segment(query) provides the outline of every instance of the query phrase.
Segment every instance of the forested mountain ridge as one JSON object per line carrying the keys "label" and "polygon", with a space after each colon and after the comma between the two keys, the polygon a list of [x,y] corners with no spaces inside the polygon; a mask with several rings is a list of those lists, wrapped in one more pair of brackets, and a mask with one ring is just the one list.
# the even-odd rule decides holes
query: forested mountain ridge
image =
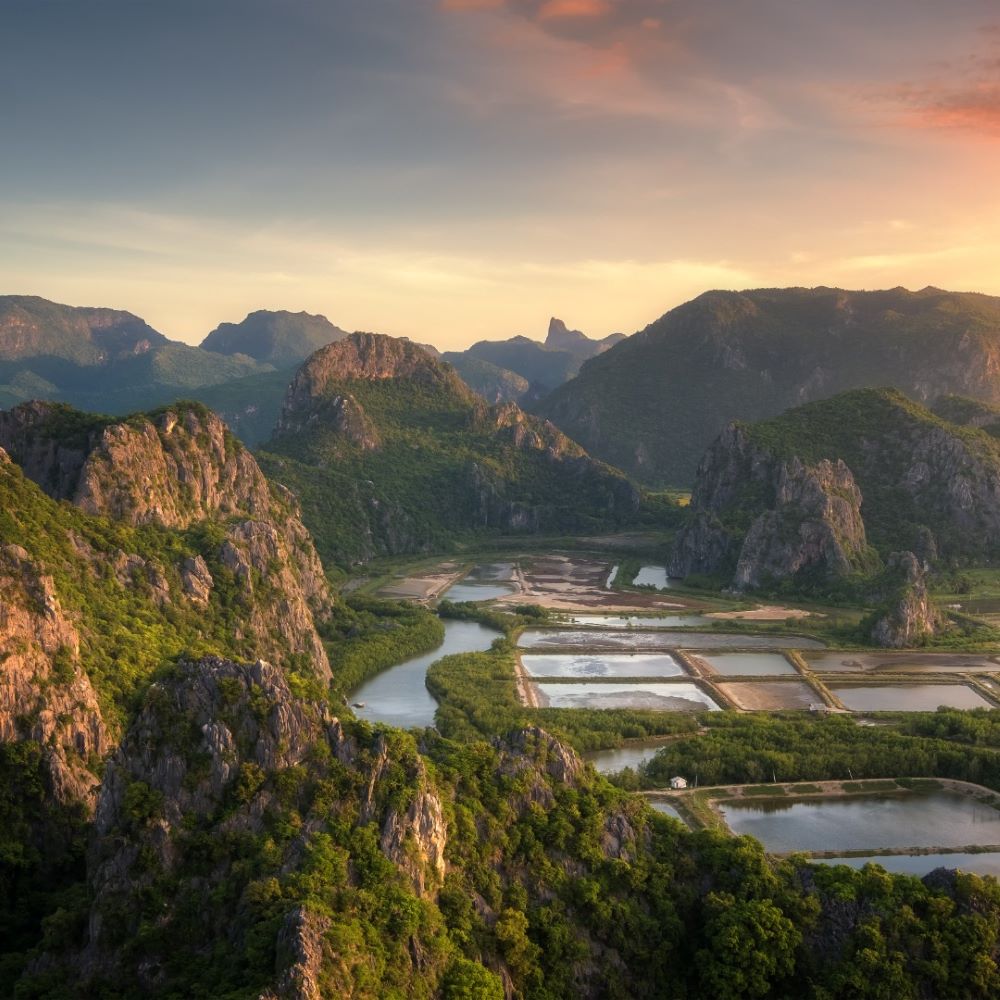
{"label": "forested mountain ridge", "polygon": [[1000,298],[928,288],[914,293],[901,288],[864,292],[819,287],[708,292],[676,308],[605,353],[585,363],[578,375],[533,406],[596,456],[653,485],[690,486],[703,451],[731,420],[753,421],[773,416],[788,408],[854,388],[892,386],[926,404],[945,394],[959,394],[993,404],[1000,403]]}
{"label": "forested mountain ridge", "polygon": [[[672,570],[680,576],[693,572],[730,575],[737,586],[758,585],[766,578],[779,579],[802,573],[835,576],[868,571],[895,551],[911,551],[928,566],[938,561],[988,564],[1000,559],[1000,441],[984,428],[950,422],[893,389],[863,389],[794,408],[777,417],[752,424],[734,423],[711,445],[700,464],[690,507],[690,522],[675,543]],[[958,417],[990,419],[989,407],[952,397],[939,407]]]}
{"label": "forested mountain ridge", "polygon": [[199,346],[204,350],[226,355],[242,354],[280,369],[289,368],[299,364],[315,351],[324,346],[347,336],[347,332],[334,325],[324,316],[299,312],[256,310],[239,323],[222,323],[206,336]]}
{"label": "forested mountain ridge", "polygon": [[32,296],[0,296],[0,407],[34,399],[58,400],[86,409],[123,413],[158,403],[169,403],[201,386],[217,384],[271,369],[243,354],[226,356],[170,340],[132,313],[112,309],[70,307]]}
{"label": "forested mountain ridge", "polygon": [[374,554],[421,551],[463,532],[585,531],[627,523],[638,511],[640,494],[622,473],[594,460],[550,424],[527,415],[512,403],[491,407],[464,384],[453,369],[413,343],[375,334],[355,334],[314,354],[299,371],[289,387],[274,438],[261,450],[260,459],[273,479],[285,483],[301,497],[305,517],[325,557],[340,563],[370,559]]}

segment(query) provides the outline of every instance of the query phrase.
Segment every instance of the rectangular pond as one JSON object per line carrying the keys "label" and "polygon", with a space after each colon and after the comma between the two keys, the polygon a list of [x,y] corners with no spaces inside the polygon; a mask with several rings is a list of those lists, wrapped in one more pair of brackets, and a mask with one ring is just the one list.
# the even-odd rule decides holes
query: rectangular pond
{"label": "rectangular pond", "polygon": [[809,653],[806,658],[810,668],[819,673],[868,673],[991,672],[1000,671],[1000,658],[983,654],[903,652],[831,652]]}
{"label": "rectangular pond", "polygon": [[735,652],[733,653],[704,653],[698,655],[698,659],[704,662],[719,676],[764,676],[797,675],[796,669],[783,655],[776,653],[753,653]]}
{"label": "rectangular pond", "polygon": [[1000,877],[1000,852],[950,852],[946,853],[854,856],[833,858],[812,858],[813,863],[831,865],[845,865],[858,869],[869,863],[877,864],[890,872],[921,877],[938,868],[958,869],[983,876]]}
{"label": "rectangular pond", "polygon": [[623,678],[689,676],[680,662],[668,654],[522,654],[521,659],[522,666],[529,676],[537,678],[552,677],[591,678],[618,677]]}
{"label": "rectangular pond", "polygon": [[731,830],[737,834],[748,834],[760,840],[767,850],[777,853],[794,852],[873,850],[909,847],[960,847],[974,845],[1000,845],[1000,811],[965,794],[949,791],[926,793],[880,794],[796,801],[746,798],[717,803],[718,807]]}
{"label": "rectangular pond", "polygon": [[815,704],[824,704],[819,693],[803,680],[791,680],[787,681],[758,681],[728,682],[718,684],[720,691],[728,697],[739,707],[745,710],[755,711],[804,710]]}
{"label": "rectangular pond", "polygon": [[617,629],[666,629],[708,625],[712,620],[701,614],[674,614],[658,616],[650,615],[580,615],[571,615],[568,620],[571,625]]}
{"label": "rectangular pond", "polygon": [[960,709],[987,708],[994,707],[974,689],[962,684],[903,684],[893,685],[828,685],[829,689],[837,696],[846,708],[853,711],[934,711],[940,706]]}
{"label": "rectangular pond", "polygon": [[516,588],[512,581],[514,573],[514,564],[507,562],[477,564],[462,578],[442,593],[441,598],[456,602],[492,600],[513,593]]}
{"label": "rectangular pond", "polygon": [[650,586],[658,590],[670,589],[672,583],[664,566],[647,565],[641,567],[632,582],[634,586]]}
{"label": "rectangular pond", "polygon": [[584,629],[529,629],[520,634],[518,645],[524,648],[548,647],[553,648],[580,647],[641,650],[656,649],[796,649],[823,648],[818,641],[799,636],[700,632],[670,632],[666,630],[613,629],[604,630],[588,628]]}
{"label": "rectangular pond", "polygon": [[537,682],[533,684],[542,707],[602,709],[631,709],[661,711],[719,711],[719,706],[695,684],[678,682],[650,683],[646,684],[584,683],[565,684]]}

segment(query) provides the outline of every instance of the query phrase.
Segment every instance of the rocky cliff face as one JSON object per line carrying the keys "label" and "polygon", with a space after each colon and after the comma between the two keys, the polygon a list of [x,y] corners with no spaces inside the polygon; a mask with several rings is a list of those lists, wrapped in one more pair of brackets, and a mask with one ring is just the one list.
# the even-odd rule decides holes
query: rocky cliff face
{"label": "rocky cliff face", "polygon": [[816,571],[826,577],[847,576],[863,560],[867,547],[865,529],[860,511],[862,497],[851,472],[844,463],[824,460],[811,468],[794,459],[781,465],[777,478],[774,507],[759,516],[750,527],[740,551],[733,582],[738,589],[757,587],[767,580],[778,580],[807,571]]}
{"label": "rocky cliff face", "polygon": [[418,345],[407,340],[369,333],[354,333],[343,340],[315,352],[297,372],[287,391],[279,426],[286,430],[300,427],[304,418],[312,414],[318,401],[337,395],[337,388],[345,382],[405,379],[427,388],[442,387],[470,401],[475,397],[455,373],[432,357]]}
{"label": "rocky cliff face", "polygon": [[[171,925],[203,910],[207,918],[218,911],[218,900],[235,891],[241,896],[224,918],[228,931],[213,923],[203,945],[227,936],[233,947],[246,947],[243,937],[254,922],[260,883],[251,882],[252,872],[234,874],[224,860],[228,852],[259,838],[271,838],[267,862],[275,887],[297,870],[307,870],[317,851],[331,851],[324,823],[341,817],[373,831],[373,842],[399,873],[384,886],[409,886],[418,896],[434,897],[446,873],[447,828],[438,794],[430,783],[421,757],[398,754],[382,736],[368,748],[349,735],[324,704],[298,698],[291,692],[284,672],[264,662],[240,663],[213,658],[183,664],[149,690],[144,705],[106,769],[95,820],[95,837],[89,863],[93,899],[86,947],[75,961],[84,976],[118,979],[128,967],[122,963],[121,944],[146,918],[145,901],[156,885],[172,880],[181,887],[177,895],[164,901],[156,918],[167,941]],[[314,907],[291,899],[282,911],[279,907],[272,931],[278,962],[275,997],[323,996],[351,970],[338,968],[336,948],[325,935],[332,921]],[[149,990],[159,987],[172,957],[149,942],[137,978]],[[206,836],[218,845],[218,863],[204,869],[196,842]],[[315,810],[314,796],[325,781],[328,796],[340,787],[323,809]],[[398,799],[401,779],[411,791],[406,799]],[[198,953],[202,944],[190,940],[185,946]],[[192,865],[203,873],[193,878]]]}
{"label": "rocky cliff face", "polygon": [[[823,460],[811,466],[794,457],[784,462],[754,442],[742,426],[731,425],[708,452],[702,462],[692,500],[693,519],[678,535],[672,551],[669,570],[674,575],[732,573],[732,585],[739,590],[807,573],[829,578],[849,575],[867,559],[868,550],[865,527],[861,514],[862,495],[849,468],[841,461]],[[738,516],[745,528],[732,523]]]}
{"label": "rocky cliff face", "polygon": [[201,406],[183,405],[121,421],[94,420],[58,404],[27,403],[0,414],[0,443],[27,474],[54,498],[68,500],[86,511],[134,524],[157,524],[170,528],[185,528],[199,520],[237,515],[268,516],[272,501],[268,484],[248,451],[235,441],[217,416]]}
{"label": "rocky cliff face", "polygon": [[[33,402],[0,414],[0,441],[23,466],[25,473],[56,499],[68,500],[85,512],[133,525],[156,525],[173,530],[207,522],[218,523],[225,535],[216,557],[235,577],[248,611],[237,626],[237,639],[253,638],[260,655],[278,658],[288,654],[306,654],[322,675],[329,676],[329,664],[314,623],[328,614],[331,600],[325,576],[308,531],[302,524],[296,499],[284,488],[269,484],[251,454],[230,435],[219,417],[204,408],[186,404],[119,422],[90,419],[64,407]],[[180,567],[184,594],[195,603],[205,604],[216,582],[204,560],[188,559]],[[150,577],[163,602],[169,600],[160,568],[142,566],[143,573]],[[137,568],[136,556],[124,556],[126,577]]]}
{"label": "rocky cliff face", "polygon": [[[79,801],[93,809],[97,779],[88,766],[103,758],[110,744],[95,692],[80,663],[80,640],[77,630],[66,617],[55,590],[54,582],[24,548],[15,544],[0,544],[0,650],[3,659],[0,674],[0,742],[31,740],[43,746],[51,796],[61,803]],[[0,450],[0,466],[10,461]]]}
{"label": "rocky cliff face", "polygon": [[929,638],[942,627],[943,621],[929,596],[924,568],[912,552],[891,553],[887,562],[882,594],[876,596],[885,603],[871,630],[871,639],[876,645],[887,648],[905,648],[914,646]]}

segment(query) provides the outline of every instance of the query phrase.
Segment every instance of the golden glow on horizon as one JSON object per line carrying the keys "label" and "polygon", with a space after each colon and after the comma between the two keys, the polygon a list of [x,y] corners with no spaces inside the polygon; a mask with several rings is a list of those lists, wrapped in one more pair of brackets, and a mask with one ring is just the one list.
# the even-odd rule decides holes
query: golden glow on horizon
{"label": "golden glow on horizon", "polygon": [[[820,3],[762,3],[751,18],[743,6],[659,0],[438,0],[412,15],[427,34],[428,51],[404,71],[397,58],[377,71],[363,63],[352,81],[362,97],[342,110],[360,155],[332,129],[341,107],[303,120],[291,146],[274,162],[236,157],[176,181],[171,173],[114,201],[80,194],[23,196],[0,202],[0,291],[36,294],[62,302],[128,308],[171,337],[197,342],[215,326],[262,307],[323,313],[339,326],[411,337],[445,349],[521,334],[542,338],[550,314],[594,336],[633,331],[706,289],[825,284],[853,288],[938,286],[1000,295],[1000,24],[990,22],[982,5],[901,18],[877,4],[827,12]],[[407,133],[405,115],[393,110],[411,89],[419,120]],[[404,25],[398,56],[418,48]]]}

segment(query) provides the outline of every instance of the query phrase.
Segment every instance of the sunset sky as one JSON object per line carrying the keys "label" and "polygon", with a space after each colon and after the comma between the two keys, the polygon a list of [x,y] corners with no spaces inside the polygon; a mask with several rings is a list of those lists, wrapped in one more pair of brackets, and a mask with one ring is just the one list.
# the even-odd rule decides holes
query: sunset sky
{"label": "sunset sky", "polygon": [[708,288],[827,284],[854,288],[935,286],[1000,293],[1000,3],[990,0],[319,0],[4,0],[0,22],[0,292],[38,294],[61,302],[128,308],[168,335],[196,342],[218,323],[262,307],[322,312],[341,327],[404,335],[445,348],[521,333],[541,337],[553,313],[594,336],[640,328],[673,306]]}

